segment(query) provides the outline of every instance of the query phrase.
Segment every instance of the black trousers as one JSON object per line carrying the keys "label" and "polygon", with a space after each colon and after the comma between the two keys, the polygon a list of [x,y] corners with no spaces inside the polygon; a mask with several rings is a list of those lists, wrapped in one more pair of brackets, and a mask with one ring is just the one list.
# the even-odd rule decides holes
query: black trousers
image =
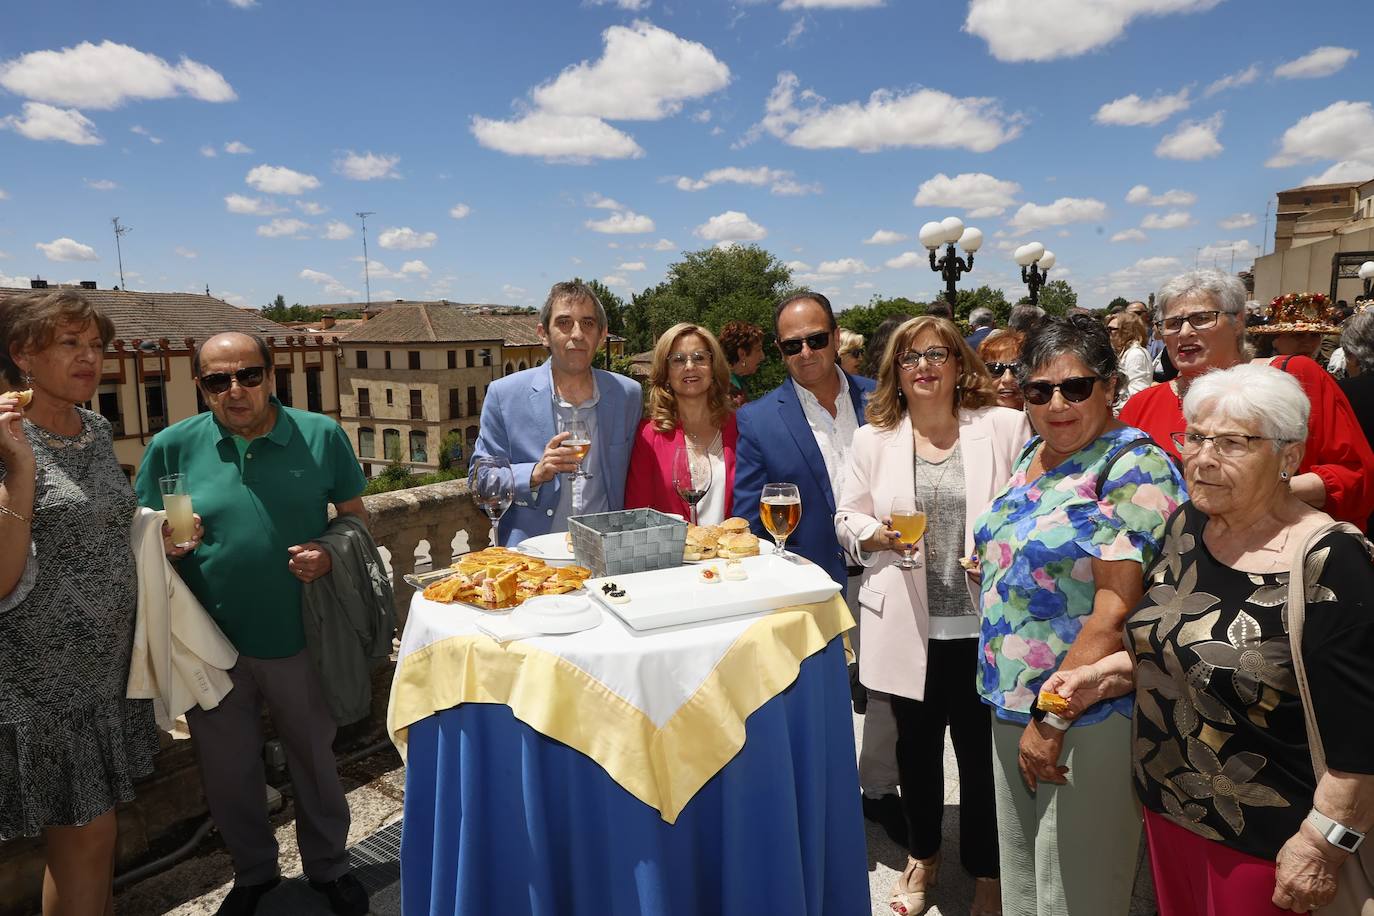
{"label": "black trousers", "polygon": [[907,822],[909,854],[920,859],[930,858],[940,850],[944,807],[944,733],[948,725],[956,755],[960,792],[960,862],[975,877],[997,877],[999,873],[997,829],[994,797],[990,711],[976,691],[978,638],[929,641],[924,701],[891,695],[891,706],[896,724],[896,753],[903,807]]}

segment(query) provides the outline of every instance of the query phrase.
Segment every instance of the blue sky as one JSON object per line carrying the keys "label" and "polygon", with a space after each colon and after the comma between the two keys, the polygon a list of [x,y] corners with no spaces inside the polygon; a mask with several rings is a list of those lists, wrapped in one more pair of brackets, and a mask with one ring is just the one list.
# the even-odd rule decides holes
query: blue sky
{"label": "blue sky", "polygon": [[1117,293],[1136,298],[1193,261],[1243,269],[1260,250],[1266,204],[1276,191],[1308,181],[1374,178],[1374,52],[1357,53],[1356,24],[1367,19],[1367,0],[1291,4],[1259,0],[828,0],[376,3],[359,0],[140,0],[136,3],[49,1],[15,5],[0,40],[0,285],[27,285],[28,277],[119,283],[111,217],[134,228],[122,241],[130,289],[204,290],[241,305],[362,299],[364,284],[358,211],[367,211],[373,297],[536,304],[556,279],[595,276],[623,295],[655,284],[683,250],[756,240],[841,305],[865,303],[874,293],[929,298],[940,285],[915,237],[922,223],[952,214],[983,230],[987,241],[965,283],[1001,285],[1013,299],[1023,291],[1009,251],[1029,240],[1044,242],[1085,305],[1101,305]]}

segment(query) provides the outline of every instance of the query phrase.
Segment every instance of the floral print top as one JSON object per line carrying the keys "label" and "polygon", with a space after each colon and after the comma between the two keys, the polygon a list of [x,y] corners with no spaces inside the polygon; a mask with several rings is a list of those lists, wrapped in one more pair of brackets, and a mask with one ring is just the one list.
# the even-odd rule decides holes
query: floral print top
{"label": "floral print top", "polygon": [[[1041,439],[1033,439],[1014,467],[1012,478],[974,525],[974,538],[982,572],[978,690],[999,718],[1025,724],[1041,684],[1057,669],[1093,608],[1095,590],[1091,560],[1133,560],[1146,567],[1153,561],[1163,537],[1166,521],[1185,497],[1182,476],[1168,456],[1136,428],[1122,427],[1106,432],[1065,461],[1032,481],[1026,474]],[[1115,712],[1130,716],[1130,696],[1098,703],[1075,722],[1075,728],[1100,722]]]}
{"label": "floral print top", "polygon": [[[1202,535],[1207,516],[1189,502],[1170,522],[1164,549],[1147,576],[1147,593],[1125,625],[1126,644],[1135,661],[1136,679],[1133,762],[1137,794],[1146,807],[1192,832],[1271,862],[1311,808],[1316,785],[1287,627],[1288,573],[1253,575],[1224,566],[1207,551]],[[1374,566],[1364,541],[1339,532],[1321,539],[1308,555],[1303,578],[1307,589],[1302,655],[1329,767],[1362,774],[1374,773],[1374,738],[1367,724],[1374,719],[1374,606]]]}

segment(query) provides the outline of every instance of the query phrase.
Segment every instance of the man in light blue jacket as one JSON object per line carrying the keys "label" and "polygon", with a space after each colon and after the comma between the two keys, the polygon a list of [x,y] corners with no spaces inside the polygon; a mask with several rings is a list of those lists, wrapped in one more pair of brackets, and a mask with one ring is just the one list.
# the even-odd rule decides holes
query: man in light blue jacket
{"label": "man in light blue jacket", "polygon": [[[566,529],[568,516],[623,509],[624,487],[633,440],[643,407],[640,384],[627,377],[592,367],[607,334],[607,316],[592,288],[580,282],[555,283],[540,311],[538,333],[550,352],[549,359],[539,366],[504,377],[490,385],[482,408],[479,437],[473,449],[473,459],[485,455],[507,457],[515,476],[515,501],[500,522],[499,534],[502,545],[511,546],[528,537]],[[583,422],[592,443],[584,461],[587,478],[572,478],[578,467],[577,451],[564,444],[570,435],[561,428],[575,417]]]}

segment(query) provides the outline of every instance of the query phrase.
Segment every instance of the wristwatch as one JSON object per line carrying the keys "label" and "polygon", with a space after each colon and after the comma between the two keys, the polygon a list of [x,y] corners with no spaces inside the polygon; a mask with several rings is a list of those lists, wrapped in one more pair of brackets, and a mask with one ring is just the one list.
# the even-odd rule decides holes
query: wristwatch
{"label": "wristwatch", "polygon": [[1314,807],[1309,811],[1306,820],[1314,825],[1323,835],[1328,842],[1340,849],[1353,853],[1359,848],[1365,838],[1365,834],[1354,830],[1339,823],[1323,814]]}
{"label": "wristwatch", "polygon": [[1029,714],[1034,721],[1043,723],[1055,729],[1062,731],[1066,731],[1071,727],[1072,722],[1061,717],[1054,713],[1050,713],[1043,709],[1037,704],[1033,704],[1029,712]]}

